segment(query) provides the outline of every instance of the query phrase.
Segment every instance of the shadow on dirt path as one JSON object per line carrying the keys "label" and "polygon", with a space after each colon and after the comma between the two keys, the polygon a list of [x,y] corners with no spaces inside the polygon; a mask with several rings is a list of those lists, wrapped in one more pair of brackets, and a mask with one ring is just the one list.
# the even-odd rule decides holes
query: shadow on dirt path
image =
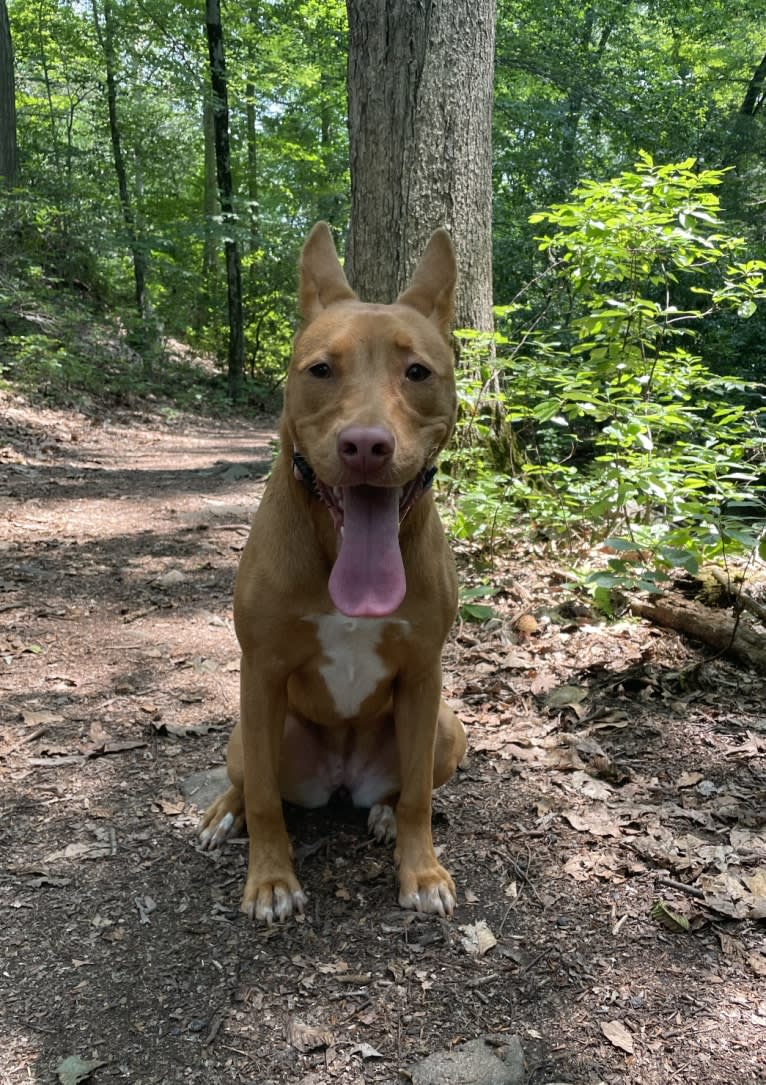
{"label": "shadow on dirt path", "polygon": [[[364,815],[340,806],[317,812],[287,811],[300,875],[311,901],[304,921],[264,931],[237,911],[246,862],[243,840],[212,856],[196,846],[197,809],[183,795],[188,776],[219,766],[237,706],[238,660],[231,620],[231,592],[236,565],[272,454],[273,424],[122,416],[98,424],[72,413],[39,410],[3,394],[0,436],[0,758],[1,790],[0,1083],[49,1082],[68,1055],[93,1063],[93,1082],[351,1085],[400,1082],[425,1055],[485,1035],[521,1038],[528,1082],[753,1085],[766,1081],[766,961],[761,903],[766,895],[764,816],[766,701],[760,680],[719,661],[703,670],[704,684],[685,690],[677,675],[695,655],[694,647],[633,621],[606,626],[568,595],[554,569],[526,553],[497,567],[496,617],[484,625],[456,625],[445,656],[446,693],[469,726],[472,754],[454,782],[435,796],[434,833],[459,886],[460,905],[452,923],[399,911],[390,850],[367,839]],[[519,614],[535,615],[535,633],[519,633]]]}

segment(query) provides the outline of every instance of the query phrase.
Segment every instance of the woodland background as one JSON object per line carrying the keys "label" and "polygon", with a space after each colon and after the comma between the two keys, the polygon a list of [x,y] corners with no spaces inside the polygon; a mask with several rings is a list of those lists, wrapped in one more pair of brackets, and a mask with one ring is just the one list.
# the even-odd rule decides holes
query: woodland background
{"label": "woodland background", "polygon": [[[129,328],[134,322],[130,246],[137,246],[145,258],[147,295],[161,332],[217,354],[224,353],[226,307],[222,286],[222,241],[234,231],[242,249],[248,366],[257,384],[269,386],[284,366],[293,322],[294,270],[297,251],[313,221],[325,217],[343,238],[349,218],[348,137],[346,119],[347,20],[344,3],[280,0],[226,7],[224,19],[235,215],[224,222],[217,200],[211,121],[212,103],[203,11],[199,5],[158,0],[94,0],[88,3],[12,0],[3,1],[3,24],[10,15],[15,64],[18,159],[11,194],[3,201],[3,255],[117,309]],[[632,165],[642,149],[664,164],[694,157],[704,168],[729,168],[722,197],[724,218],[747,236],[753,257],[762,255],[764,243],[764,79],[766,75],[766,4],[736,0],[701,2],[611,0],[583,3],[500,0],[497,11],[493,145],[494,221],[494,304],[507,304],[541,269],[530,214],[567,197],[580,178],[605,179]],[[715,358],[763,373],[763,326],[757,320],[717,335]],[[110,134],[110,93],[113,98],[132,222],[125,226]],[[2,58],[4,85],[10,72],[7,53]]]}
{"label": "woodland background", "polygon": [[[444,1080],[423,1060],[488,1035],[493,1076],[503,1053],[507,1078],[530,1085],[764,1085],[766,641],[764,402],[766,1],[660,0],[431,0],[257,0],[247,5],[161,0],[0,0],[0,914],[0,1083],[54,1081],[343,1085]],[[311,900],[305,921],[260,929],[238,913],[246,851],[236,841],[218,856],[195,848],[202,780],[215,788],[238,698],[239,671],[231,613],[233,574],[273,458],[276,416],[295,319],[296,255],[316,219],[329,219],[352,277],[391,270],[387,247],[421,246],[420,232],[450,220],[467,299],[458,340],[459,423],[435,486],[460,567],[460,611],[444,653],[444,691],[469,731],[470,759],[434,799],[434,830],[461,892],[454,923],[397,910],[393,862],[364,832],[364,817],[342,807],[289,813],[299,874]],[[372,89],[402,108],[372,141],[383,196],[359,200],[361,109]],[[489,179],[487,205],[449,210],[453,187],[470,172]],[[493,89],[492,133],[455,157],[458,135],[476,134],[477,89]],[[407,219],[398,192],[431,201]],[[414,85],[422,114],[405,124]],[[229,318],[238,295],[243,311],[235,336]],[[482,314],[494,295],[494,337]]]}

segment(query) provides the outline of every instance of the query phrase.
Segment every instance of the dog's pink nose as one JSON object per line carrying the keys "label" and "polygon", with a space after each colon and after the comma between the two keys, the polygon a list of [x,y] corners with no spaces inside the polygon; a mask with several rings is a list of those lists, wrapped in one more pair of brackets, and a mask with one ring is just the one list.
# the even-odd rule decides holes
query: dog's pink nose
{"label": "dog's pink nose", "polygon": [[338,436],[338,452],[341,459],[347,467],[366,476],[380,471],[388,462],[394,453],[395,443],[393,435],[381,427],[369,427],[353,426],[345,428]]}

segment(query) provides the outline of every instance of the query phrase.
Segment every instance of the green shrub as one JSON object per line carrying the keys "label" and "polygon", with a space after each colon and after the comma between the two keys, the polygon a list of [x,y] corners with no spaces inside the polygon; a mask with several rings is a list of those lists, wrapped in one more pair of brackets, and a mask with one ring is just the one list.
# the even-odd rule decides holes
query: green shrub
{"label": "green shrub", "polygon": [[702,560],[764,546],[766,452],[764,399],[759,388],[740,379],[717,376],[693,350],[698,328],[724,310],[748,319],[766,294],[763,262],[746,259],[744,241],[725,232],[714,187],[721,183],[722,171],[696,171],[694,161],[659,167],[644,153],[634,169],[604,183],[585,181],[574,190],[571,201],[532,216],[548,230],[538,241],[547,268],[526,293],[498,313],[499,338],[495,351],[468,349],[461,377],[457,451],[448,470],[462,476],[454,523],[457,534],[487,542],[499,517],[509,524],[519,504],[529,510],[547,535],[574,548],[602,543],[611,554],[607,569],[594,572],[589,582],[602,600],[609,587],[655,587],[673,566],[694,571]]}

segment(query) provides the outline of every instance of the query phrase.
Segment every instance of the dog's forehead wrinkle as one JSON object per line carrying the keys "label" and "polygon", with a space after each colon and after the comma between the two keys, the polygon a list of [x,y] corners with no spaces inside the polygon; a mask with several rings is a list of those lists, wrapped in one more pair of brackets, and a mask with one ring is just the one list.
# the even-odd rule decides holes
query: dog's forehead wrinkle
{"label": "dog's forehead wrinkle", "polygon": [[323,358],[336,361],[357,359],[367,364],[371,356],[391,358],[392,353],[399,358],[414,357],[449,369],[452,365],[452,353],[447,343],[431,323],[409,307],[349,301],[336,304],[321,313],[301,331],[297,338],[294,361],[301,368]]}

